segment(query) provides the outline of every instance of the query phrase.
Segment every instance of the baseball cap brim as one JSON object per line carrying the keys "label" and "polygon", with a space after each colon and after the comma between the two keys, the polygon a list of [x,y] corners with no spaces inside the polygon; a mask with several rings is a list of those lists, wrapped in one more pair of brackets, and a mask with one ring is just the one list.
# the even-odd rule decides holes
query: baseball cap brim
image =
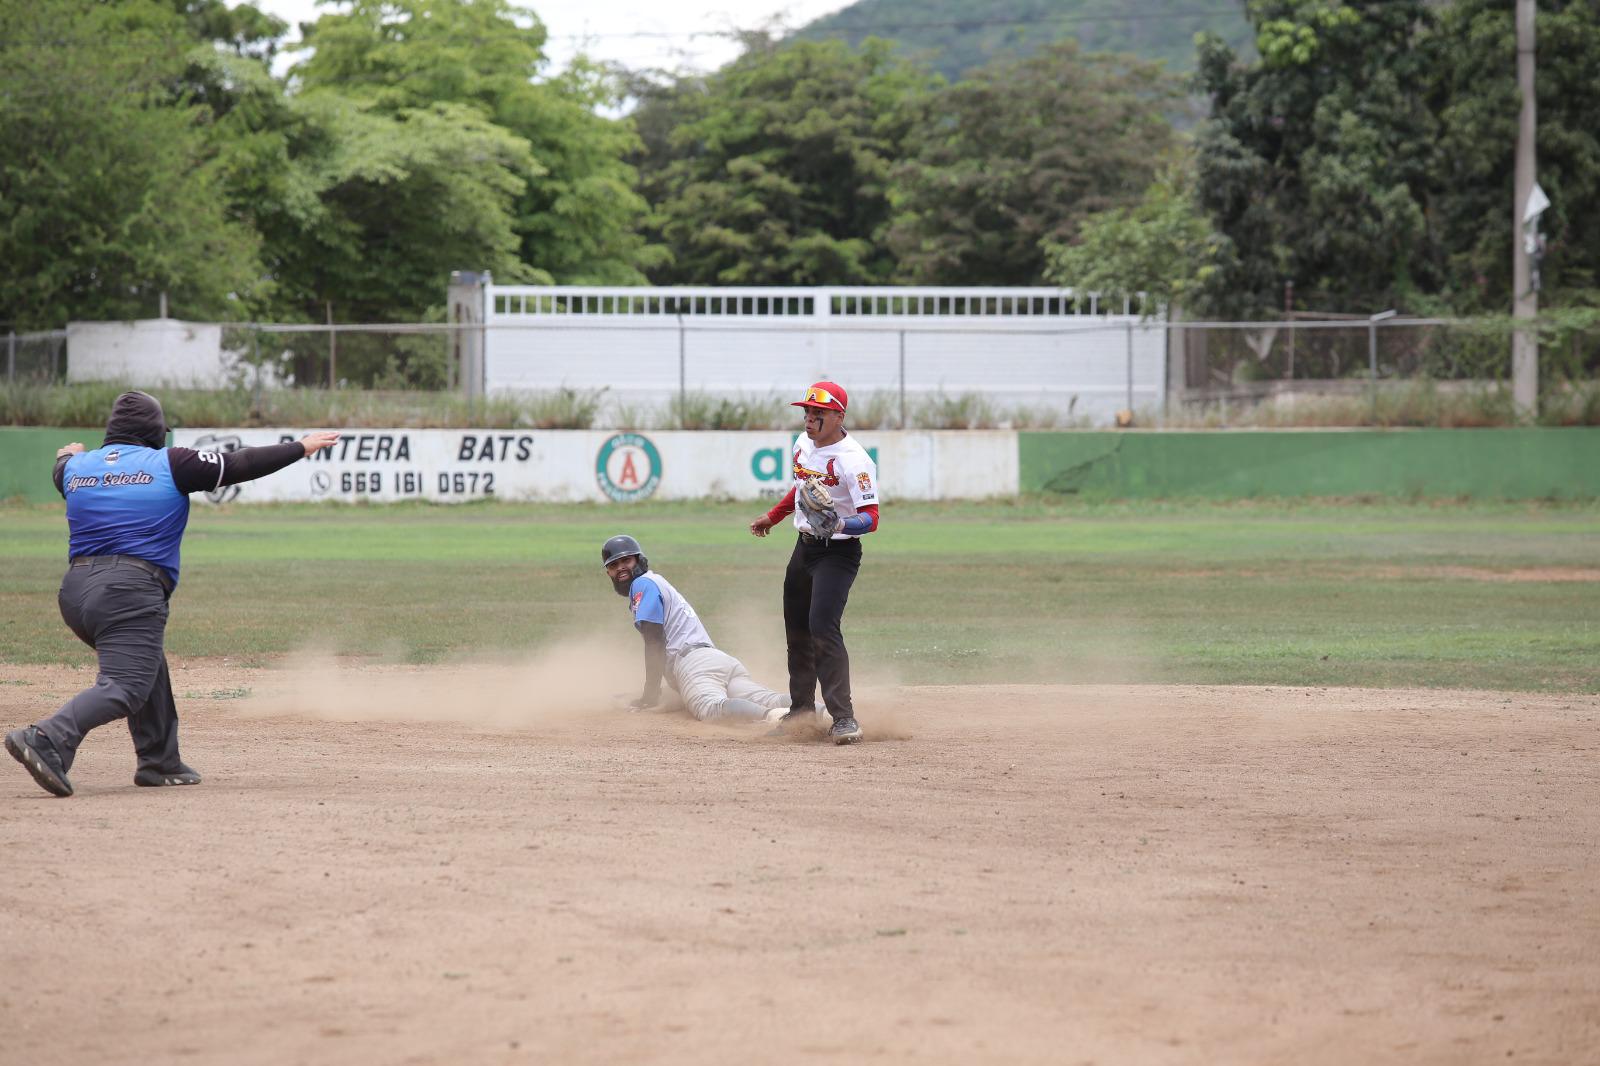
{"label": "baseball cap brim", "polygon": [[848,399],[841,386],[825,381],[816,383],[807,389],[806,395],[802,400],[792,402],[790,406],[803,407],[840,412],[846,411]]}

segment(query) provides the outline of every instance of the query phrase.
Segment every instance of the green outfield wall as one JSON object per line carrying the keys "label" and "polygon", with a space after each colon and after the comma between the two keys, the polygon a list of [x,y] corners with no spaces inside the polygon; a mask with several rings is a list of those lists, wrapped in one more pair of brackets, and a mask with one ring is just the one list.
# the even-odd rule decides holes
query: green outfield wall
{"label": "green outfield wall", "polygon": [[[1460,497],[1491,499],[1600,499],[1600,428],[1358,430],[983,432],[898,433],[862,430],[861,440],[876,451],[885,500],[974,498],[1036,491],[1096,498],[1232,498],[1309,496]],[[240,501],[436,499],[446,503],[492,495],[505,499],[606,500],[605,483],[634,474],[640,481],[633,496],[754,498],[779,492],[788,475],[783,459],[790,437],[783,432],[614,434],[609,431],[530,432],[401,430],[350,430],[337,455],[227,496]],[[42,502],[58,499],[49,477],[56,448],[75,439],[97,447],[101,429],[0,428],[0,497]],[[192,430],[173,442],[199,448],[231,447],[293,439],[300,430]],[[608,497],[626,503],[629,493]]]}
{"label": "green outfield wall", "polygon": [[0,500],[19,498],[34,502],[41,502],[61,499],[51,481],[55,453],[64,444],[76,441],[91,449],[100,446],[105,428],[81,429],[0,427]]}
{"label": "green outfield wall", "polygon": [[1115,498],[1322,496],[1462,497],[1501,499],[1590,499],[1600,497],[1600,428],[1355,430],[1027,432],[1019,434],[1019,487],[1024,491]]}

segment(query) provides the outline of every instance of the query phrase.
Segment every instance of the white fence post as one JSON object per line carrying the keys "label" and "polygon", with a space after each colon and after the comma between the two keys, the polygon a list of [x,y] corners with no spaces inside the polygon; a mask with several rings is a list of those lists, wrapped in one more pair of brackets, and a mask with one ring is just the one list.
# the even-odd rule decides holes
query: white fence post
{"label": "white fence post", "polygon": [[1134,358],[1133,325],[1131,318],[1125,323],[1126,337],[1126,396],[1127,402],[1126,409],[1131,416],[1134,406]]}

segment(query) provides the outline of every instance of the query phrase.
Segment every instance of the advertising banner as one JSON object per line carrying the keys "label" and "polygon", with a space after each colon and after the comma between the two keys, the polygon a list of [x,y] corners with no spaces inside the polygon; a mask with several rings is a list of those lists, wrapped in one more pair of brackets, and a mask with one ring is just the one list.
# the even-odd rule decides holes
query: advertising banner
{"label": "advertising banner", "polygon": [[[397,430],[345,430],[336,446],[267,478],[206,495],[212,502],[369,501],[424,500],[443,503],[487,499],[523,501],[627,503],[650,499],[756,499],[779,496],[789,488],[793,434],[779,431],[739,432],[695,431],[635,432],[631,431]],[[884,500],[981,498],[1016,494],[1018,482],[1016,433],[1007,431],[900,432],[866,430],[857,435],[877,463]],[[193,429],[176,431],[173,445],[221,452],[300,438],[307,430],[285,429]]]}

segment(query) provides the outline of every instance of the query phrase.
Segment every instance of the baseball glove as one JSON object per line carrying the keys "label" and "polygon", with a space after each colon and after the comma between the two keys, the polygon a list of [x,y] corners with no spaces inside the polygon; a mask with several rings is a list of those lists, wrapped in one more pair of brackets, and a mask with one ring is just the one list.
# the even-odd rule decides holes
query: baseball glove
{"label": "baseball glove", "polygon": [[795,501],[816,536],[823,539],[830,538],[838,529],[842,520],[836,510],[830,493],[816,476],[805,478],[797,487]]}

